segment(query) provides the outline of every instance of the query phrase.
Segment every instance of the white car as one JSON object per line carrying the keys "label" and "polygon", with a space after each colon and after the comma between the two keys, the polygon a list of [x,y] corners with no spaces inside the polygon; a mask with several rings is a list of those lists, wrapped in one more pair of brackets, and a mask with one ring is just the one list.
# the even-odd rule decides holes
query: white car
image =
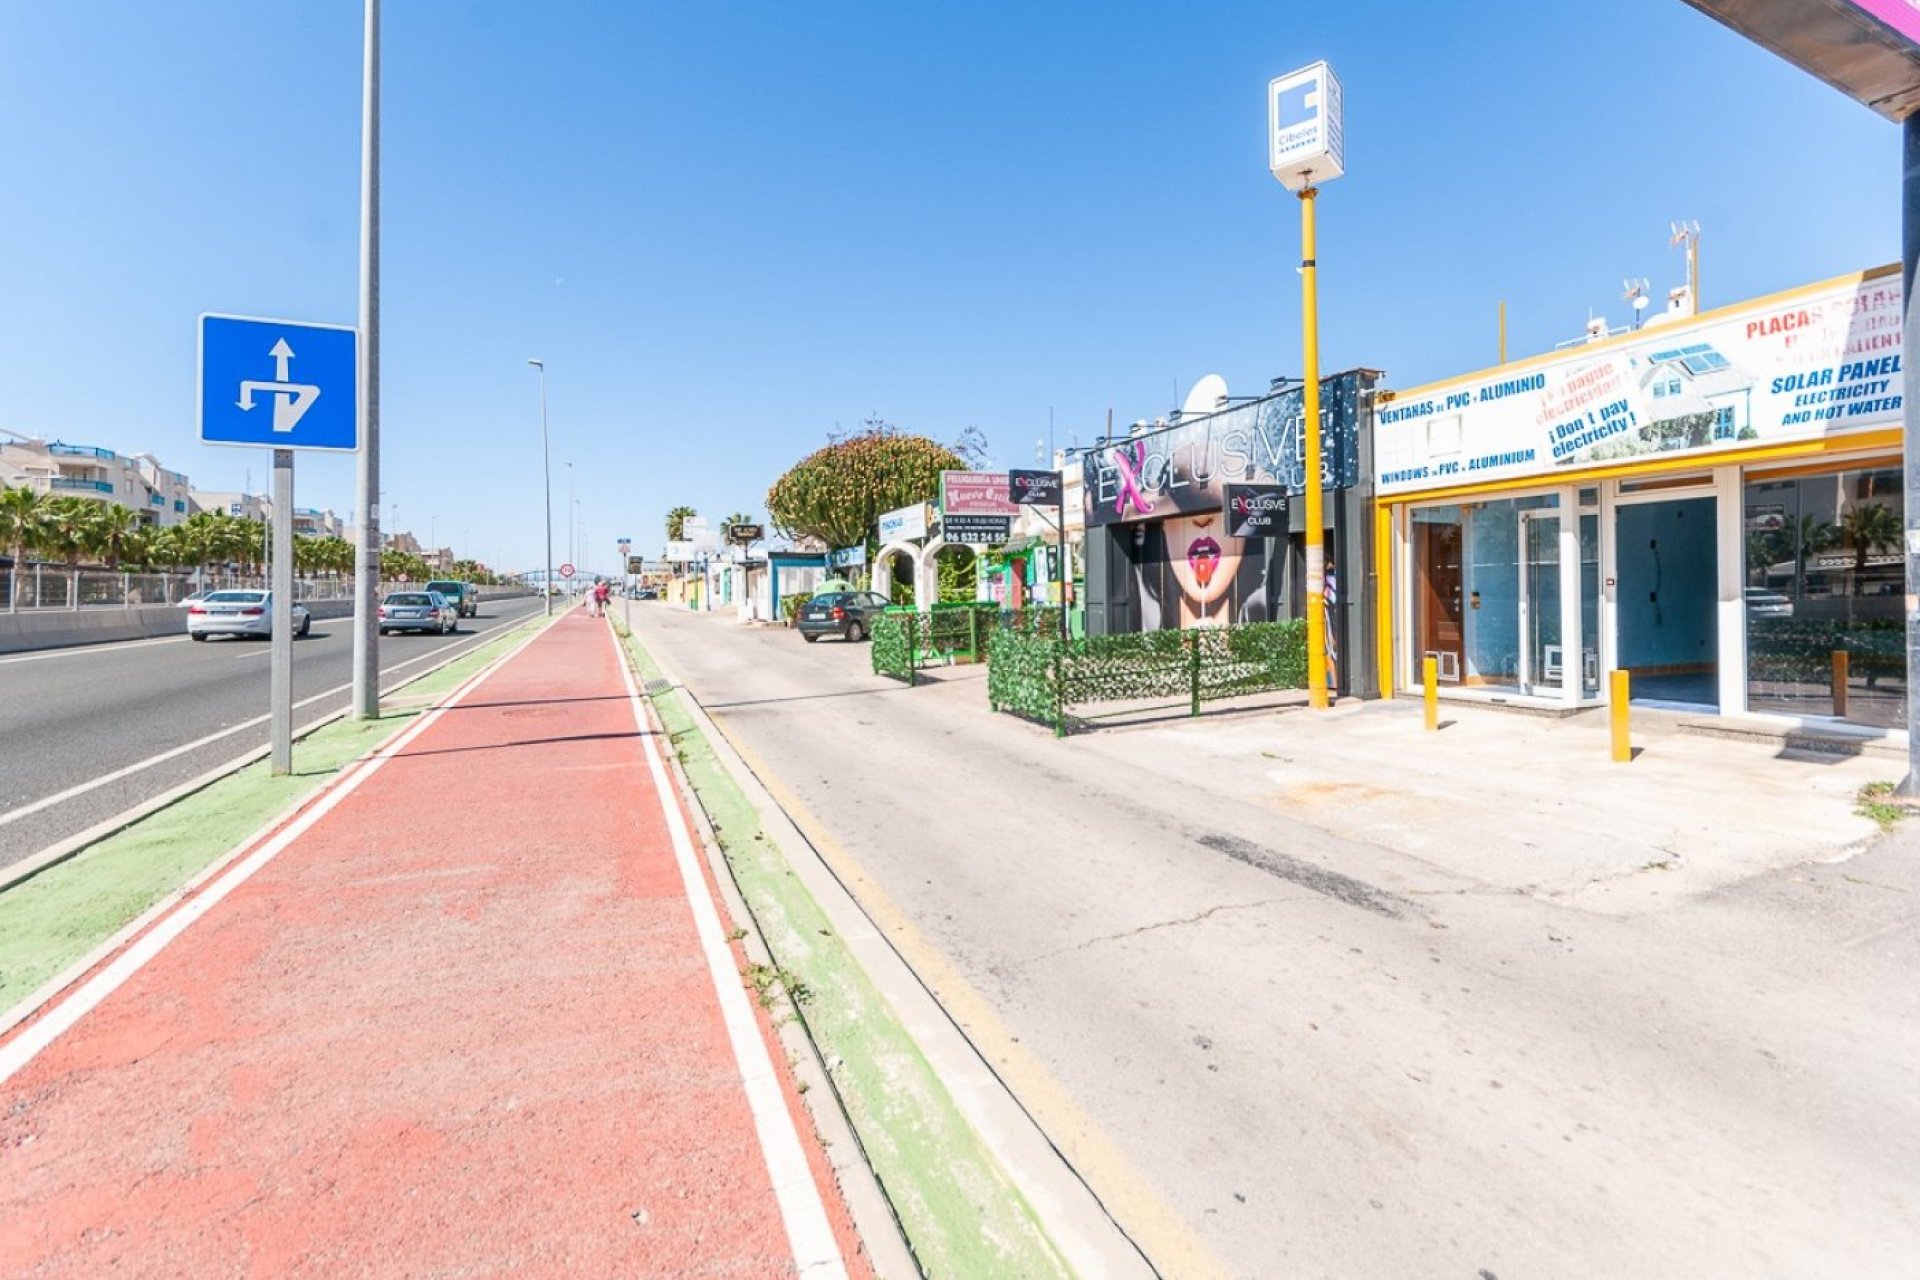
{"label": "white car", "polygon": [[1768,618],[1789,617],[1793,616],[1793,601],[1784,594],[1757,587],[1747,587],[1745,591],[1745,602],[1748,615],[1755,618]]}
{"label": "white car", "polygon": [[[270,637],[272,630],[272,597],[269,591],[248,589],[213,591],[188,606],[187,633],[193,641],[204,641],[213,635],[230,635],[248,637]],[[293,634],[296,638],[308,636],[311,625],[311,615],[304,605],[294,602],[291,606]]]}

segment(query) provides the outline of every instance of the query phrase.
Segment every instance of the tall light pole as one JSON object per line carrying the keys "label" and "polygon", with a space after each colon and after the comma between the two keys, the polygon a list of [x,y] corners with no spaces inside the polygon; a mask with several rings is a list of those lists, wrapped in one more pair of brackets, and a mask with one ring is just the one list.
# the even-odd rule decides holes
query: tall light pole
{"label": "tall light pole", "polygon": [[570,460],[562,462],[567,471],[568,489],[569,539],[568,563],[574,565],[577,573],[579,567],[577,560],[577,503],[574,497],[574,464]]}
{"label": "tall light pole", "polygon": [[543,460],[543,493],[545,520],[545,569],[542,584],[546,615],[551,616],[552,610],[551,580],[553,575],[550,463],[544,362],[540,359],[529,359],[528,363],[538,371],[540,390],[540,413]]}
{"label": "tall light pole", "polygon": [[356,465],[357,506],[361,516],[355,567],[352,697],[353,715],[360,720],[379,718],[377,613],[380,557],[379,477],[379,0],[364,0],[363,80],[358,407],[361,439]]}

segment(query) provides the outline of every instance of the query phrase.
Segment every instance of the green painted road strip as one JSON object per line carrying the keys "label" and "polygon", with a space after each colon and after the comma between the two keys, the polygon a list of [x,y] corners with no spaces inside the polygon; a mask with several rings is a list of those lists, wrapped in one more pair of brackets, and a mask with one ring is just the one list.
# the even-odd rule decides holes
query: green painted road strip
{"label": "green painted road strip", "polygon": [[[1071,1272],[1029,1204],[960,1113],[947,1089],[867,975],[830,927],[826,914],[793,875],[783,854],[766,835],[755,807],[714,752],[677,690],[649,696],[791,997],[792,1009],[819,1048],[843,1107],[927,1277],[1070,1277]],[[628,648],[648,682],[663,676],[637,638],[627,635]]]}
{"label": "green painted road strip", "polygon": [[423,705],[387,713],[376,721],[334,719],[299,739],[294,774],[275,778],[263,758],[0,892],[0,1029],[17,1005],[234,848],[279,819],[354,762],[397,734],[434,699],[451,691],[548,620],[540,618],[506,631],[403,688],[406,699]]}

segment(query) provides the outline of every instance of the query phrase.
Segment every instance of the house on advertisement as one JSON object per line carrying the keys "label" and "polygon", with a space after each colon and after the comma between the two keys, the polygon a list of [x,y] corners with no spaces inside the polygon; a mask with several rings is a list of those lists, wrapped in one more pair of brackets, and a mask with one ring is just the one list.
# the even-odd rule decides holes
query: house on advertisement
{"label": "house on advertisement", "polygon": [[[1265,395],[1231,398],[1217,375],[1201,380],[1180,414],[1080,451],[1080,515],[1084,533],[1086,631],[1092,635],[1214,626],[1305,616],[1304,392],[1301,386],[1279,383]],[[1353,369],[1321,379],[1321,464],[1330,666],[1340,695],[1376,696],[1377,665],[1343,660],[1349,654],[1374,652],[1376,638],[1374,527],[1368,507],[1375,482],[1372,421],[1377,370]]]}
{"label": "house on advertisement", "polygon": [[1848,723],[1885,731],[1905,730],[1901,323],[1903,300],[1897,267],[1842,277],[1453,379],[1377,395],[1373,422],[1377,577],[1377,682],[1386,691],[1414,691],[1430,658],[1445,696],[1572,710],[1604,701],[1611,672],[1627,671],[1635,702],[1705,713]]}

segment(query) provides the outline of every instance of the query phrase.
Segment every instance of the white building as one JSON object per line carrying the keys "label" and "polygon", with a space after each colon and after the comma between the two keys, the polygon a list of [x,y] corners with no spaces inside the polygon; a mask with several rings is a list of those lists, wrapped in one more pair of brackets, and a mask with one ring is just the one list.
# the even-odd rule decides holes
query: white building
{"label": "white building", "polygon": [[43,493],[76,497],[124,506],[140,515],[145,523],[164,526],[183,522],[194,508],[190,486],[186,475],[166,469],[150,453],[126,457],[105,448],[17,436],[0,443],[0,481],[12,487],[27,487]]}

